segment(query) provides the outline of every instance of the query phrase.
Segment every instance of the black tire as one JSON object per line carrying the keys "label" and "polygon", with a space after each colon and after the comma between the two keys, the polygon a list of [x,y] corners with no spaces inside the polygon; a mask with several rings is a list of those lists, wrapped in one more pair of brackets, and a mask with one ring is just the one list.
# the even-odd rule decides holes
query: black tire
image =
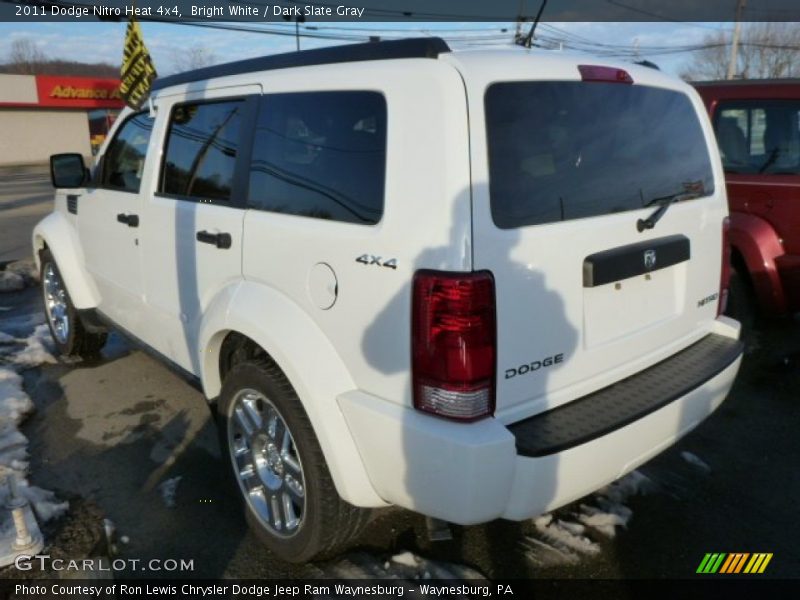
{"label": "black tire", "polygon": [[[70,298],[59,269],[51,253],[47,248],[40,252],[40,271],[42,292],[47,324],[57,350],[61,355],[84,358],[92,358],[98,355],[106,342],[107,335],[104,331],[96,333],[87,331],[81,319]],[[66,335],[57,332],[51,310],[48,304],[48,290],[46,278],[51,275],[57,277],[63,290],[62,299],[66,306],[65,315],[68,325]]]}
{"label": "black tire", "polygon": [[725,314],[741,323],[741,338],[747,347],[752,347],[755,343],[755,334],[757,327],[758,311],[755,293],[746,272],[742,272],[740,268],[732,267],[729,285],[729,293],[727,306]]}
{"label": "black tire", "polygon": [[[243,502],[247,522],[262,542],[275,554],[284,560],[297,563],[335,554],[355,538],[367,523],[371,514],[369,510],[355,507],[341,499],[336,490],[314,431],[302,405],[293,388],[279,368],[269,359],[257,359],[235,365],[226,376],[220,396],[217,415],[223,459]],[[264,415],[277,415],[285,424],[292,438],[291,449],[299,459],[300,470],[304,491],[304,504],[300,524],[291,535],[281,536],[262,520],[245,491],[247,487],[258,496],[258,488],[269,494],[279,494],[270,489],[261,473],[271,467],[269,462],[255,475],[243,480],[239,475],[239,469],[234,454],[238,447],[243,456],[242,462],[256,464],[251,457],[255,455],[257,442],[245,442],[246,450],[241,450],[244,436],[236,433],[238,425],[233,411],[246,399],[257,397],[245,391],[254,391],[266,400],[259,412],[265,424],[270,420]],[[261,447],[269,446],[268,425],[253,430],[262,432]],[[279,511],[286,522],[286,509],[282,507]],[[272,438],[273,442],[280,436],[276,434]]]}

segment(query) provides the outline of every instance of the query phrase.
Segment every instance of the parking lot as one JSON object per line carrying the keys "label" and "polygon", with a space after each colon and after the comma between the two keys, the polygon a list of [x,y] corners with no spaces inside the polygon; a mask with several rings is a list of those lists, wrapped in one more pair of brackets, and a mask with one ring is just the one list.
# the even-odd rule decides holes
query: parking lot
{"label": "parking lot", "polygon": [[[429,542],[424,518],[400,511],[382,510],[356,545],[343,557],[310,565],[290,566],[272,557],[247,530],[231,485],[226,481],[212,417],[201,394],[162,365],[114,334],[99,361],[47,364],[24,372],[25,387],[38,409],[22,428],[30,440],[31,482],[74,501],[84,497],[116,525],[119,556],[126,558],[185,558],[194,560],[194,570],[180,576],[253,578],[308,575],[381,576],[386,574],[467,576],[478,573],[490,578],[691,578],[706,552],[767,552],[775,554],[764,577],[794,578],[800,575],[796,538],[800,416],[800,320],[790,319],[759,324],[733,392],[716,414],[681,442],[618,484],[545,517],[521,523],[497,522],[475,527],[454,527],[452,541]],[[44,171],[0,174],[0,260],[27,257],[30,228],[50,207]],[[0,295],[0,331],[27,330],[44,319],[36,287]],[[173,500],[161,485],[170,480],[176,486]]]}

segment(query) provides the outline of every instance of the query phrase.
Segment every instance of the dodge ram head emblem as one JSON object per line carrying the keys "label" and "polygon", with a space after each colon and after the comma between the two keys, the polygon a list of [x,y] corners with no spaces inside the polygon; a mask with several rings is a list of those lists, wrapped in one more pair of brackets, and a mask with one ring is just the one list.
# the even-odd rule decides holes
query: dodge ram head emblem
{"label": "dodge ram head emblem", "polygon": [[644,265],[647,270],[651,270],[655,267],[656,263],[656,254],[655,250],[646,250],[643,255],[644,261]]}

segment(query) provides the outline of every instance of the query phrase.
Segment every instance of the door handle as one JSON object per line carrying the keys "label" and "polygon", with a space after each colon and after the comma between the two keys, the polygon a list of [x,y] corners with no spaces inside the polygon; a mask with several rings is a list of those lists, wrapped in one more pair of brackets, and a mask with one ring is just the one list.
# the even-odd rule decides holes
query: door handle
{"label": "door handle", "polygon": [[138,215],[133,214],[129,214],[119,213],[117,216],[117,222],[125,224],[129,227],[138,227],[139,223],[139,219]]}
{"label": "door handle", "polygon": [[199,231],[196,235],[196,241],[213,245],[220,249],[229,249],[232,244],[232,239],[230,233],[216,233],[216,234],[206,231]]}

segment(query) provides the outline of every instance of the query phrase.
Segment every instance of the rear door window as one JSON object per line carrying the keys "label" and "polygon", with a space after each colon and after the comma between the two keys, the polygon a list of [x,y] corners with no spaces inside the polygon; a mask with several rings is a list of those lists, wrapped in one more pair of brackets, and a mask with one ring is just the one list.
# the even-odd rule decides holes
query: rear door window
{"label": "rear door window", "polygon": [[253,146],[249,178],[248,208],[314,218],[362,224],[376,224],[383,214],[386,161],[386,128],[387,112],[385,99],[380,93],[368,91],[337,91],[276,94],[261,97]]}
{"label": "rear door window", "polygon": [[237,155],[239,151],[242,118],[245,104],[243,100],[180,104],[173,108],[168,131],[163,167],[159,190],[163,194],[196,200],[229,201],[232,193]]}
{"label": "rear door window", "polygon": [[716,113],[715,128],[724,168],[728,173],[769,174],[800,174],[800,101],[776,101],[742,101],[721,103]]}
{"label": "rear door window", "polygon": [[543,224],[634,210],[656,204],[675,194],[685,195],[687,199],[709,195],[714,192],[714,180],[706,141],[695,109],[687,96],[679,92],[642,86],[600,82],[504,82],[491,85],[485,94],[491,212],[496,225],[502,229]]}

